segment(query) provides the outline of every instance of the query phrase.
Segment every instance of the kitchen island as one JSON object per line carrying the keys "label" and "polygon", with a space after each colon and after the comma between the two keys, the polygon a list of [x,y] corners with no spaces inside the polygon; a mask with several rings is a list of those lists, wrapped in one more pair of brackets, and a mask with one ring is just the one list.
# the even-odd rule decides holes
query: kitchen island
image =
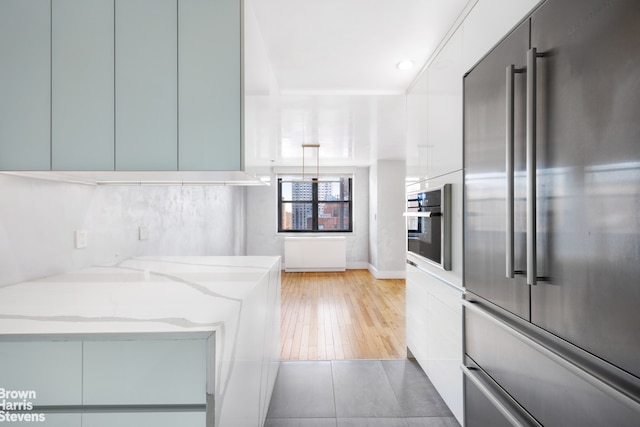
{"label": "kitchen island", "polygon": [[8,396],[0,412],[5,421],[44,419],[40,426],[185,426],[260,426],[264,422],[279,364],[280,336],[280,257],[143,257],[123,260],[112,266],[93,267],[27,282],[0,287],[0,395]]}

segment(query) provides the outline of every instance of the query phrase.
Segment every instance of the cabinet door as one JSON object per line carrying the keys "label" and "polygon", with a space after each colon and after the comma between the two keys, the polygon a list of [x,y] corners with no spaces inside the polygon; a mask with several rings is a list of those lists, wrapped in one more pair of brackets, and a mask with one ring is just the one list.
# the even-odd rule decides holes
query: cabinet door
{"label": "cabinet door", "polygon": [[116,94],[115,129],[116,170],[177,170],[177,0],[116,0],[115,11],[115,90]]}
{"label": "cabinet door", "polygon": [[2,0],[0,6],[0,170],[50,170],[50,163],[50,0]]}
{"label": "cabinet door", "polygon": [[[464,78],[464,155],[465,177],[464,210],[464,263],[465,285],[468,290],[500,306],[525,319],[529,319],[529,289],[523,275],[517,275],[511,279],[506,277],[506,241],[507,233],[505,161],[506,157],[506,69],[509,64],[524,69],[529,37],[529,24],[525,22],[497,47]],[[515,270],[525,270],[525,246],[524,198],[525,192],[524,120],[525,74],[516,74],[514,78],[515,92],[517,101],[514,113],[515,133],[514,156],[516,205],[514,246],[515,250]]]}
{"label": "cabinet door", "polygon": [[429,172],[428,167],[428,163],[431,158],[428,151],[428,133],[427,126],[429,97],[427,92],[428,88],[427,73],[422,73],[421,77],[415,83],[407,94],[406,101],[406,140],[407,144],[406,161],[406,171],[407,177],[412,177],[412,180],[418,181],[426,179]]}
{"label": "cabinet door", "polygon": [[426,286],[424,286],[424,275],[416,268],[407,264],[406,271],[406,344],[409,349],[428,375],[432,374],[428,370],[427,358],[429,353],[427,332],[429,328],[428,323],[428,314],[426,308],[428,304],[428,292]]}
{"label": "cabinet door", "polygon": [[51,149],[53,170],[114,170],[114,164],[114,15],[114,0],[57,0],[52,3],[52,106]]}
{"label": "cabinet door", "polygon": [[179,2],[179,170],[241,170],[241,153],[242,107],[241,100],[241,17],[239,0],[184,0]]}
{"label": "cabinet door", "polygon": [[462,66],[462,32],[456,32],[449,40],[446,45],[427,69],[427,89],[428,97],[426,130],[427,128],[427,146],[423,148],[428,177],[435,177],[460,170],[462,166],[462,116],[460,112],[462,108],[462,85],[460,79],[465,70]]}

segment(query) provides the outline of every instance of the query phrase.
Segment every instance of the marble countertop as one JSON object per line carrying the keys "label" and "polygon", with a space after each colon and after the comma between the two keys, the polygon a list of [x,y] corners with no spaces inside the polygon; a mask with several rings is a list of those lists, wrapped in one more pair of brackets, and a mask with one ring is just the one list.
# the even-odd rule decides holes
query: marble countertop
{"label": "marble countertop", "polygon": [[209,333],[214,331],[230,316],[237,312],[243,300],[278,261],[279,257],[143,257],[126,259],[114,265],[92,267],[22,283],[0,286],[0,336],[67,334],[192,333]]}

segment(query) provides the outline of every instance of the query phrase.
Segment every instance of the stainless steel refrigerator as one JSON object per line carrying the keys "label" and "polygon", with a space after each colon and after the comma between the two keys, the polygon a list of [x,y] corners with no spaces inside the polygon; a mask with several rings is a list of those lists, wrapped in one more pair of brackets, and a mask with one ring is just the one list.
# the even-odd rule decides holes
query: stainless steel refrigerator
{"label": "stainless steel refrigerator", "polygon": [[550,426],[640,426],[640,0],[549,0],[538,7],[464,76],[464,281],[467,292],[464,303],[465,393],[465,426],[539,425]]}

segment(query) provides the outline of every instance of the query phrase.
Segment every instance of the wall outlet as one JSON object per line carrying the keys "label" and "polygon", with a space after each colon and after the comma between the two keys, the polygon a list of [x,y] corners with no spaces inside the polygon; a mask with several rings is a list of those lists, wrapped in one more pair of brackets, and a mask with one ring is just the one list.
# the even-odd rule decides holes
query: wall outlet
{"label": "wall outlet", "polygon": [[88,231],[86,230],[76,230],[75,233],[75,248],[77,249],[86,248],[88,245]]}
{"label": "wall outlet", "polygon": [[138,236],[139,240],[148,240],[149,238],[149,231],[147,227],[141,226],[140,226],[138,230]]}

